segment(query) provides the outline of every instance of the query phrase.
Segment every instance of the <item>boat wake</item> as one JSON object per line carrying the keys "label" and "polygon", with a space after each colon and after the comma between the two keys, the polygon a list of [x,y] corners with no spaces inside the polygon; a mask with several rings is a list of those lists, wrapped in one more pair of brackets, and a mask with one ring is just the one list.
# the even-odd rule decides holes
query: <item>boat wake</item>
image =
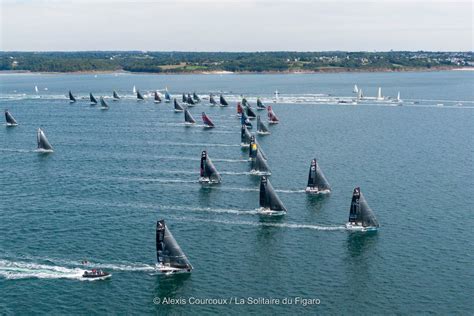
{"label": "boat wake", "polygon": [[[183,160],[196,161],[200,161],[200,158],[198,157],[193,157],[175,156],[156,156],[155,158],[159,159],[174,160]],[[240,163],[244,162],[244,163],[248,162],[248,160],[242,159],[225,159],[213,158],[212,160],[215,162],[223,162]]]}
{"label": "boat wake", "polygon": [[214,208],[209,208],[211,207],[204,208],[200,207],[178,206],[158,206],[155,208],[163,210],[189,211],[201,212],[222,213],[240,215],[256,215],[258,211],[254,210],[242,210],[236,209]]}
{"label": "boat wake", "polygon": [[240,147],[240,145],[233,144],[229,144],[209,143],[189,143],[169,142],[155,142],[152,144],[167,146],[180,146],[203,147]]}
{"label": "boat wake", "polygon": [[0,277],[7,279],[24,279],[28,278],[51,279],[75,279],[82,280],[82,274],[84,273],[84,269],[78,268],[69,268],[60,266],[23,262],[17,262],[6,260],[0,260]]}
{"label": "boat wake", "polygon": [[244,225],[255,226],[272,227],[276,227],[296,229],[308,229],[326,231],[345,231],[346,229],[344,225],[338,226],[332,226],[303,224],[289,223],[270,223],[260,222],[238,221],[221,220],[213,219],[200,219],[181,217],[177,217],[176,220],[191,221],[196,221],[214,223],[233,225]]}
{"label": "boat wake", "polygon": [[15,149],[1,148],[0,147],[0,152],[8,152],[23,153],[27,153],[34,152],[34,150]]}

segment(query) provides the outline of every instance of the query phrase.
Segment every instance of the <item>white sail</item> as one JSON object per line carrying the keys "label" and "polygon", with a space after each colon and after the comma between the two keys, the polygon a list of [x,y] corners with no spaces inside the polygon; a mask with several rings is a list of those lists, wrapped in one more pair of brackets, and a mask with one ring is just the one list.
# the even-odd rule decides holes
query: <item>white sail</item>
{"label": "white sail", "polygon": [[378,89],[377,98],[377,100],[382,100],[384,99],[382,94],[382,90],[380,86]]}
{"label": "white sail", "polygon": [[399,103],[401,101],[400,94],[400,92],[398,92],[397,97],[396,101],[397,100]]}
{"label": "white sail", "polygon": [[358,87],[356,86],[358,85],[354,85],[353,92],[354,93],[358,93],[359,91]]}
{"label": "white sail", "polygon": [[363,96],[362,93],[362,89],[359,89],[357,93],[357,100],[361,100]]}
{"label": "white sail", "polygon": [[37,86],[35,84],[35,92],[38,93],[39,91]]}
{"label": "white sail", "polygon": [[133,94],[136,94],[137,92],[135,84],[133,87]]}

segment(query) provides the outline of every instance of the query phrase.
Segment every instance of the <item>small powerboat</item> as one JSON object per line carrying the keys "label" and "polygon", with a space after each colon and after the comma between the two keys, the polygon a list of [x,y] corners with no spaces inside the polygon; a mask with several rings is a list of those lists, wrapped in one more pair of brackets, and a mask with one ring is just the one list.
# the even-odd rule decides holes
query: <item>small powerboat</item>
{"label": "small powerboat", "polygon": [[111,274],[106,272],[102,270],[98,270],[94,269],[90,271],[85,270],[82,276],[82,277],[86,279],[97,279],[104,280],[111,277]]}

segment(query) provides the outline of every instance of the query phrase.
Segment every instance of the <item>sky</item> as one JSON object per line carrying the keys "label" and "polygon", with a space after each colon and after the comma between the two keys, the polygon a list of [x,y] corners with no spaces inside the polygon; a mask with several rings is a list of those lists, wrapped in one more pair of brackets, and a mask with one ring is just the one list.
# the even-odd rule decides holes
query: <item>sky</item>
{"label": "sky", "polygon": [[248,0],[30,0],[0,0],[0,51],[146,50],[151,51],[328,51],[332,50],[353,51],[423,50],[430,51],[473,51],[473,0],[467,0]]}

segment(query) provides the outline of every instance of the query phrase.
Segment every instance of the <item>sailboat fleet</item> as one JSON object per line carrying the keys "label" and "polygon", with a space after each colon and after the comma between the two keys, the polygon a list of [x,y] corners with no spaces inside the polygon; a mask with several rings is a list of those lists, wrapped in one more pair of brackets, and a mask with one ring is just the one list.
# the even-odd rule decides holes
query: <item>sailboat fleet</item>
{"label": "sailboat fleet", "polygon": [[[269,135],[270,131],[268,126],[263,122],[261,116],[256,113],[247,99],[243,96],[241,102],[237,102],[237,115],[239,115],[241,135],[240,146],[249,149],[250,174],[260,176],[259,195],[259,206],[256,212],[263,216],[284,216],[288,211],[270,181],[271,172],[267,157],[256,139],[256,135]],[[191,273],[193,267],[173,236],[164,220],[158,220],[156,227],[156,248],[157,260],[156,269],[163,274]],[[346,230],[363,232],[376,231],[380,226],[358,186],[353,191],[348,221],[345,225]],[[325,195],[331,193],[332,189],[321,168],[317,159],[311,159],[310,167],[305,192],[310,195]],[[201,154],[199,180],[202,185],[216,185],[222,183],[222,178],[212,161],[207,150],[203,150]],[[189,108],[204,101],[194,92],[182,94],[182,102],[186,105],[181,105],[177,99],[173,98],[173,107],[175,112],[184,112],[184,121],[186,126],[195,125],[196,121],[190,112]],[[37,151],[43,153],[50,153],[54,151],[42,128],[37,129]],[[280,120],[274,111],[272,106],[265,106],[259,97],[256,101],[256,111],[267,110],[268,124],[278,124]],[[110,108],[104,97],[100,96],[98,101],[91,91],[89,98],[91,105],[100,104],[102,111]],[[172,99],[166,88],[163,98],[156,90],[153,94],[154,103],[169,103]],[[213,94],[209,94],[209,106],[221,106],[226,107],[230,105],[223,95],[219,94],[219,104],[215,100]],[[18,123],[9,111],[5,110],[6,127],[18,126]],[[201,116],[205,128],[216,128],[215,124],[206,113],[202,112]],[[133,92],[139,101],[146,100],[140,91],[133,85]],[[105,271],[103,275],[86,272],[84,277],[91,278],[109,276]],[[362,89],[355,85],[353,91],[357,95],[357,99],[363,99]],[[248,129],[252,129],[251,119],[256,119],[256,133],[252,134]],[[76,98],[70,90],[68,96],[70,103],[78,102]],[[111,97],[114,102],[122,99],[114,90]],[[384,99],[380,87],[376,99]],[[397,94],[396,102],[401,103],[400,93]],[[278,91],[275,91],[275,99],[278,99]]]}

